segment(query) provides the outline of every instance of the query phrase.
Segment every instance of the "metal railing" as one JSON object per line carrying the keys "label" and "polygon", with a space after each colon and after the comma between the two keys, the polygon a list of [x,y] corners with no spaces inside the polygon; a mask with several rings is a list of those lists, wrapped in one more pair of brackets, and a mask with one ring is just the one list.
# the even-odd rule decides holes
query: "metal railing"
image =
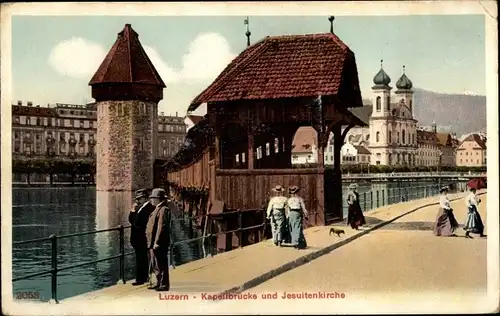
{"label": "metal railing", "polygon": [[[377,208],[389,205],[425,198],[439,195],[440,186],[436,184],[437,185],[400,187],[384,189],[373,189],[359,194],[360,205],[363,211],[363,212]],[[466,189],[466,183],[456,183],[450,192],[460,192]],[[344,204],[343,208],[344,214],[347,212],[348,207]]]}
{"label": "metal railing", "polygon": [[[23,280],[51,274],[51,296],[50,303],[58,303],[57,290],[58,273],[64,271],[116,259],[119,258],[120,273],[118,283],[126,284],[125,275],[125,257],[134,254],[134,252],[129,252],[125,253],[125,229],[130,229],[130,225],[125,226],[121,225],[113,228],[91,231],[62,235],[57,235],[53,234],[47,238],[42,238],[13,242],[13,246],[36,243],[40,243],[50,241],[51,245],[51,269],[38,272],[18,277],[12,279],[12,282]],[[109,232],[119,231],[119,254],[109,257],[61,267],[58,266],[58,241],[62,239]],[[249,210],[238,210],[220,213],[223,216],[235,213],[238,214],[238,228],[233,230],[207,234],[200,237],[172,242],[169,250],[171,265],[175,268],[173,253],[174,248],[180,244],[193,242],[207,239],[209,240],[219,235],[233,233],[237,233],[239,238],[239,248],[243,247],[243,232],[247,230],[263,227],[267,224],[265,218],[265,209],[251,209]],[[263,216],[261,224],[248,227],[243,227],[243,212],[262,211]],[[175,221],[186,220],[195,220],[204,217],[213,217],[214,215],[209,214],[204,216],[172,218],[171,223]]]}
{"label": "metal railing", "polygon": [[412,172],[400,173],[402,172],[394,173],[343,173],[341,177],[346,179],[353,178],[406,178],[413,177],[417,178],[424,177],[485,177],[487,173],[481,172],[470,173],[468,172],[449,172],[443,171],[441,172]]}

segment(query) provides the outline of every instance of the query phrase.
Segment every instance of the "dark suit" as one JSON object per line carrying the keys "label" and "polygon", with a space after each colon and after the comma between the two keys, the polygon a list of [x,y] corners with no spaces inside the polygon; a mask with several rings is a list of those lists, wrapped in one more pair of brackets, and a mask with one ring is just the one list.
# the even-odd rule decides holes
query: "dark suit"
{"label": "dark suit", "polygon": [[167,200],[159,203],[151,215],[147,225],[146,232],[147,244],[150,251],[150,259],[157,278],[157,286],[170,289],[169,276],[168,252],[170,244],[170,218],[171,216],[170,211],[167,206]]}
{"label": "dark suit", "polygon": [[147,282],[149,272],[148,255],[148,251],[146,233],[146,228],[149,218],[149,217],[155,208],[149,201],[143,206],[138,206],[135,212],[130,212],[129,217],[129,221],[131,225],[130,242],[135,251],[136,259],[136,282]]}

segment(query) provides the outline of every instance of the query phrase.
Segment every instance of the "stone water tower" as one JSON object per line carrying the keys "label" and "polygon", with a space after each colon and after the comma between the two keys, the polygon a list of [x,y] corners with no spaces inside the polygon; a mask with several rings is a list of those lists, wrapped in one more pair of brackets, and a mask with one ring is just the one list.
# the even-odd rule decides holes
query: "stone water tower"
{"label": "stone water tower", "polygon": [[124,29],[119,33],[116,41],[89,83],[92,89],[92,96],[97,102],[97,150],[96,191],[131,191],[140,188],[153,188],[153,165],[157,148],[156,136],[158,115],[158,103],[163,97],[163,89],[166,87],[140,43],[136,32],[132,29],[130,24],[126,24]]}

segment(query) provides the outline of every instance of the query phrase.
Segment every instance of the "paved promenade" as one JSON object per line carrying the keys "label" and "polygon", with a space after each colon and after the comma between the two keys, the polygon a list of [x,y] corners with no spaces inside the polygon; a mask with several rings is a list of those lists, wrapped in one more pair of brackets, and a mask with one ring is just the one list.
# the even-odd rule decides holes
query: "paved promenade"
{"label": "paved promenade", "polygon": [[[432,286],[449,279],[444,276],[433,280],[425,272],[433,267],[436,269],[435,276],[445,272],[442,255],[445,249],[450,254],[445,257],[445,266],[452,266],[452,276],[459,276],[458,283],[461,289],[470,288],[477,291],[484,290],[485,276],[486,240],[447,239],[434,237],[429,230],[437,212],[437,206],[425,207],[438,201],[438,196],[430,198],[382,207],[364,213],[371,228],[366,231],[355,231],[342,225],[334,225],[344,229],[346,234],[341,237],[327,235],[330,227],[316,227],[307,229],[305,233],[309,246],[307,250],[296,250],[292,248],[278,248],[268,241],[182,265],[171,271],[171,293],[186,293],[191,296],[200,292],[242,292],[251,288],[252,292],[274,288],[275,292],[304,284],[302,288],[331,288],[334,274],[337,275],[335,289],[344,291],[371,286],[373,291],[384,289],[387,283],[392,284],[394,291],[406,288],[412,275],[425,275],[428,282],[415,280],[414,289],[423,290],[430,279]],[[158,301],[158,293],[142,287],[134,287],[128,282],[97,291],[63,300],[61,304],[84,300],[101,301],[126,301],[135,298],[149,298]],[[343,245],[352,241],[352,245],[335,250],[333,254],[311,262],[295,271],[305,270],[309,277],[296,279],[297,272],[288,272],[258,287],[254,287],[280,274],[302,265]],[[454,204],[458,221],[463,223],[465,208],[463,198],[466,193],[451,194],[450,199],[461,199]],[[388,226],[382,227],[378,232],[368,232],[387,221],[417,209],[421,209]],[[384,281],[384,277],[370,277],[370,273],[380,271],[387,278],[396,264],[398,272]],[[363,269],[359,276],[352,267],[372,267]],[[482,212],[485,220],[485,198],[483,194]],[[466,260],[459,260],[462,254],[468,256]],[[406,282],[401,274],[407,272]],[[419,228],[427,231],[413,231]],[[367,235],[355,241],[361,235]]]}

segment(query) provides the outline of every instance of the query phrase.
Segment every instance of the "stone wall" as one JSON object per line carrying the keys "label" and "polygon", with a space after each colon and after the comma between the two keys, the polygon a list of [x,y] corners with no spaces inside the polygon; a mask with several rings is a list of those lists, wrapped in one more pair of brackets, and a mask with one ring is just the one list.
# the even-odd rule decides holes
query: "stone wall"
{"label": "stone wall", "polygon": [[153,188],[153,164],[156,151],[156,133],[152,132],[157,129],[157,103],[138,101],[104,101],[98,103],[97,142],[97,162],[96,191],[130,191],[142,188]]}

